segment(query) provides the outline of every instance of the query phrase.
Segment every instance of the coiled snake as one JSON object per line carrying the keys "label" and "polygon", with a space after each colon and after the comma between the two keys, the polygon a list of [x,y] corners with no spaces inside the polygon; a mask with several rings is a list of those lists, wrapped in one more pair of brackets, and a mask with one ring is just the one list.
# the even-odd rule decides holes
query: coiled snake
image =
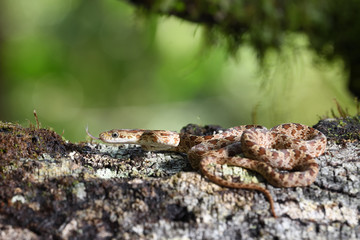
{"label": "coiled snake", "polygon": [[[193,169],[200,169],[203,174],[209,179],[215,183],[226,187],[235,188],[249,189],[261,191],[268,199],[270,203],[270,209],[274,217],[276,217],[273,200],[269,191],[258,184],[254,183],[247,183],[231,182],[213,174],[207,167],[211,164],[226,164],[234,166],[243,167],[260,173],[269,183],[277,187],[287,187],[308,186],[314,182],[319,171],[319,166],[314,158],[323,154],[326,148],[327,140],[324,134],[317,130],[305,125],[294,123],[289,123],[275,126],[269,130],[262,126],[256,125],[243,125],[227,129],[224,132],[207,136],[200,136],[163,130],[123,129],[115,129],[101,133],[98,138],[92,136],[86,128],[87,134],[94,139],[100,140],[106,143],[117,144],[137,144],[142,146],[145,150],[164,151],[172,151],[186,153]],[[286,171],[276,171],[278,170],[288,170]]]}

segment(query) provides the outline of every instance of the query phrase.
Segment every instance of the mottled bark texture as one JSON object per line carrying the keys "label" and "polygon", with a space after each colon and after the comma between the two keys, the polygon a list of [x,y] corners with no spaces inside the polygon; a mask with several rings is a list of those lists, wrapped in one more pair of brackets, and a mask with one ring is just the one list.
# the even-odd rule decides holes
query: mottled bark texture
{"label": "mottled bark texture", "polygon": [[[101,144],[82,143],[78,144],[66,143],[51,131],[34,128],[22,128],[18,125],[0,124],[0,239],[72,239],[77,238],[86,239],[241,239],[360,239],[359,219],[360,215],[360,141],[343,137],[334,137],[334,129],[343,130],[338,121],[321,123],[316,126],[330,137],[326,153],[317,159],[321,167],[317,180],[311,186],[292,188],[275,188],[263,181],[261,177],[236,167],[217,167],[218,174],[233,181],[254,181],[265,186],[273,195],[275,202],[275,209],[279,217],[276,219],[270,214],[268,201],[260,192],[245,190],[223,188],[209,181],[198,172],[192,170],[185,155],[173,153],[160,153],[146,152],[135,146],[108,146]],[[21,153],[15,154],[14,150],[18,149]],[[11,146],[6,144],[12,140]]]}

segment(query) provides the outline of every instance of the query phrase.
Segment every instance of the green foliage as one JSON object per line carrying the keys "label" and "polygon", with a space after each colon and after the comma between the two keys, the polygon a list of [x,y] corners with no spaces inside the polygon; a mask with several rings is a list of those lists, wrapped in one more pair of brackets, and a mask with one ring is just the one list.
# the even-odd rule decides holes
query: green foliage
{"label": "green foliage", "polygon": [[[360,37],[360,25],[355,23],[360,22],[360,0],[352,0],[344,2],[333,0],[312,0],[308,1],[296,0],[238,0],[240,1],[226,0],[217,1],[211,0],[183,1],[177,0],[150,0],[146,1],[132,0],[127,1],[142,7],[149,11],[169,15],[174,15],[184,19],[204,25],[222,35],[227,41],[230,49],[234,50],[245,40],[253,46],[262,58],[266,51],[272,48],[279,49],[282,45],[286,36],[290,32],[297,32],[304,33],[309,37],[312,48],[320,55],[329,59],[333,59],[338,56],[342,57],[348,64],[352,64],[354,58],[358,59],[360,55],[358,51],[348,46],[355,46],[357,41]],[[209,42],[214,42],[214,33],[211,31]]]}

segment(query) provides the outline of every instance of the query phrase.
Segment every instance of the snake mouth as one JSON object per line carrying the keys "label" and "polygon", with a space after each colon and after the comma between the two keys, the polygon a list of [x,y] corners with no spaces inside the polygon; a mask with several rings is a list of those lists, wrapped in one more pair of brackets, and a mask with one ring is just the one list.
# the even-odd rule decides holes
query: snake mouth
{"label": "snake mouth", "polygon": [[86,128],[86,132],[89,137],[96,140],[102,140],[100,138],[96,137],[89,133],[88,129],[88,125]]}

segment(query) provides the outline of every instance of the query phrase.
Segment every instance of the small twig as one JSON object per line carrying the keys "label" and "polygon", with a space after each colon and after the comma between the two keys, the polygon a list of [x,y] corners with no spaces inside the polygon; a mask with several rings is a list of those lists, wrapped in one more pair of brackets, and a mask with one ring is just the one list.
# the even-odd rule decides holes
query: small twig
{"label": "small twig", "polygon": [[337,100],[338,99],[334,98],[334,101],[336,105],[337,109],[338,112],[341,118],[345,118],[349,116],[349,114],[347,110],[348,109],[344,109]]}
{"label": "small twig", "polygon": [[360,107],[359,100],[356,96],[354,100],[355,101],[356,107],[356,112],[357,110],[356,114],[359,115],[360,113]]}
{"label": "small twig", "polygon": [[35,108],[33,112],[36,122],[37,126],[36,124],[38,130],[39,128],[40,130],[40,126],[37,114]]}
{"label": "small twig", "polygon": [[251,114],[252,125],[253,124],[257,124],[258,120],[257,122],[258,118],[257,120],[258,113],[258,109],[260,105],[260,102],[258,102],[253,108]]}

